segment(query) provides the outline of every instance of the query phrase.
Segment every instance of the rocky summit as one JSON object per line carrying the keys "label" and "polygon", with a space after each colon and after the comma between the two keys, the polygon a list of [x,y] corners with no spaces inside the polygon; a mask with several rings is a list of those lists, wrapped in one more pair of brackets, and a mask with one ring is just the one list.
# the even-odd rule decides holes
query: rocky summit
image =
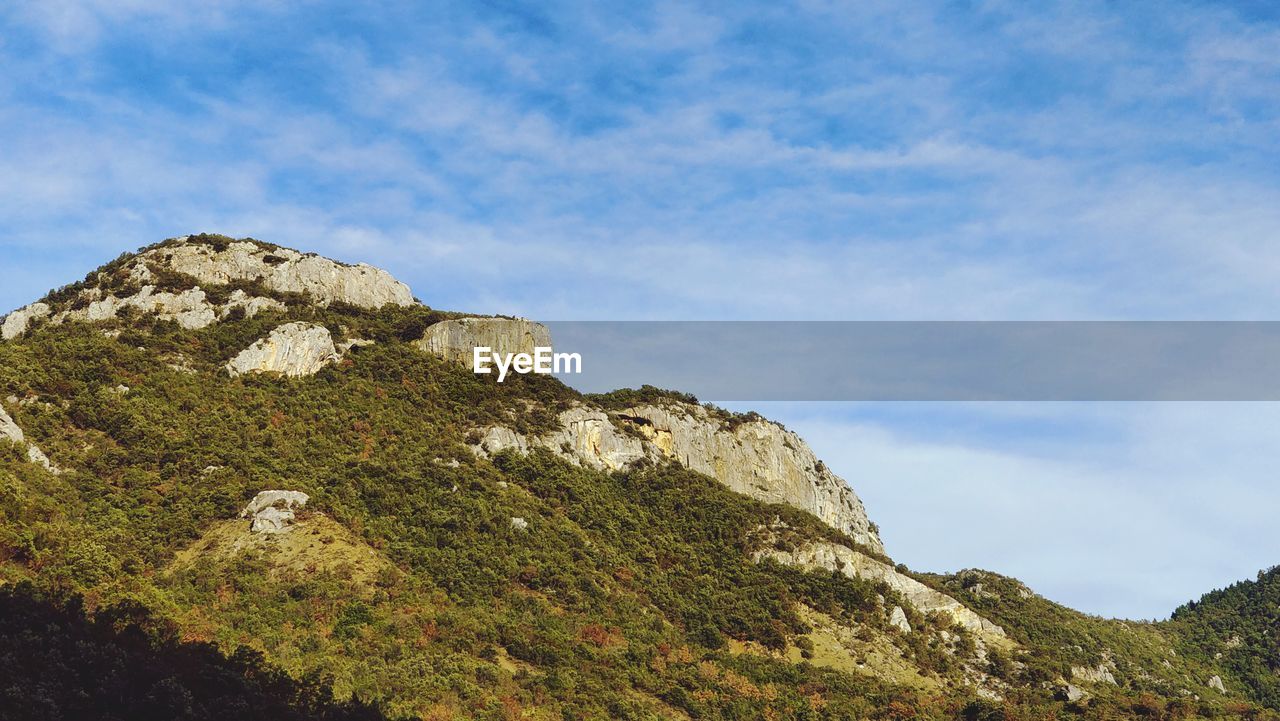
{"label": "rocky summit", "polygon": [[[981,569],[929,574],[898,563],[857,493],[796,434],[756,414],[731,413],[677,391],[645,387],[588,396],[547,375],[513,375],[503,381],[470,371],[473,347],[524,354],[555,341],[540,323],[429,308],[387,272],[253,240],[202,234],[170,239],[123,256],[3,317],[0,327],[0,573],[0,718],[96,718],[92,706],[136,688],[137,703],[112,718],[145,718],[157,702],[240,717],[478,719],[1274,719],[1280,704],[1280,662],[1274,641],[1280,572],[1274,570],[1187,604],[1161,623],[1099,619],[1055,604],[1014,579]],[[856,486],[867,470],[842,468]]]}
{"label": "rocky summit", "polygon": [[[171,320],[188,329],[199,329],[230,317],[251,317],[265,309],[281,310],[284,306],[274,295],[301,296],[320,307],[340,302],[363,308],[375,309],[390,305],[407,306],[415,303],[409,288],[385,271],[363,264],[351,265],[257,241],[185,236],[153,246],[94,273],[82,283],[64,289],[57,300],[32,303],[7,315],[0,327],[0,333],[5,341],[21,336],[35,320],[60,324],[71,320],[100,321],[135,312]],[[228,291],[211,295],[210,287],[224,288]]]}

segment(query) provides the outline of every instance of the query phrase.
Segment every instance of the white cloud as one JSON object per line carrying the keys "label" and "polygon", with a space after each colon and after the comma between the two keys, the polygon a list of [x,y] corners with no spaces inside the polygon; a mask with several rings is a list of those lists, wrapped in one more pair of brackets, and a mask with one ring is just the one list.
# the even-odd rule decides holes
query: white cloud
{"label": "white cloud", "polygon": [[[1101,615],[1136,618],[1164,617],[1180,604],[1274,564],[1280,555],[1270,511],[1277,501],[1271,472],[1280,462],[1272,431],[1280,420],[1280,406],[1273,404],[1154,403],[1150,404],[1017,404],[915,405],[910,422],[886,422],[873,403],[852,409],[846,404],[752,404],[805,437],[821,457],[861,495],[894,558],[920,570],[945,571],[978,566],[1019,578],[1050,599]],[[1025,423],[1034,437],[1023,438],[1002,428],[1009,423]],[[985,438],[966,434],[964,425],[999,427]]]}

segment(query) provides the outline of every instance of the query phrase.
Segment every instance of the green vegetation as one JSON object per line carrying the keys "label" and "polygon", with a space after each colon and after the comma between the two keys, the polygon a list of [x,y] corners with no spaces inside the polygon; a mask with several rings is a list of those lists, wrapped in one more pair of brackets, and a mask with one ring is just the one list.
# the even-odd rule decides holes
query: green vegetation
{"label": "green vegetation", "polygon": [[1184,653],[1215,659],[1221,654],[1220,664],[1230,671],[1230,678],[1243,685],[1252,699],[1271,708],[1280,708],[1280,567],[1274,567],[1259,573],[1255,581],[1243,581],[1223,589],[1214,591],[1177,609],[1168,625],[1178,633],[1183,642],[1180,648]]}
{"label": "green vegetation", "polygon": [[618,411],[640,405],[650,405],[661,406],[677,404],[698,404],[697,398],[691,394],[664,389],[649,385],[644,385],[637,389],[622,389],[600,394],[589,394],[584,397],[589,401],[608,411]]}
{"label": "green vegetation", "polygon": [[67,719],[126,718],[136,721],[182,719],[269,719],[281,721],[378,721],[386,717],[374,707],[356,700],[335,702],[324,678],[313,677],[300,682],[264,664],[261,653],[243,647],[228,657],[210,645],[180,641],[167,629],[157,627],[147,609],[127,604],[101,609],[87,618],[81,598],[59,599],[46,597],[27,583],[14,588],[0,588],[0,672],[5,680],[0,692],[0,717],[33,721],[63,721]]}
{"label": "green vegetation", "polygon": [[[19,688],[37,685],[22,660],[49,677],[48,703],[29,717],[77,716],[74,697],[103,699],[98,677],[168,693],[119,700],[115,718],[163,714],[146,699],[190,700],[193,719],[212,707],[280,709],[273,717],[474,719],[848,719],[969,719],[1267,717],[1263,711],[1205,688],[1210,673],[1273,704],[1262,673],[1272,662],[1274,593],[1220,591],[1166,624],[1132,624],[1092,619],[1031,595],[996,575],[918,576],[1004,626],[1020,648],[989,652],[980,669],[975,639],[940,615],[922,616],[885,584],[751,561],[764,542],[788,549],[818,538],[852,546],[852,540],[795,508],[759,503],[678,465],[640,465],[614,474],[576,466],[548,452],[480,459],[467,444],[474,430],[497,422],[527,434],[551,430],[557,413],[580,401],[616,411],[638,403],[697,402],[688,396],[648,387],[585,398],[549,377],[517,375],[500,384],[429,356],[408,344],[432,323],[457,315],[420,307],[368,311],[339,304],[321,309],[293,296],[284,309],[191,331],[135,313],[96,324],[43,325],[16,342],[0,343],[0,397],[15,420],[65,472],[56,475],[26,460],[23,450],[0,441],[0,585],[13,622],[0,613],[0,656]],[[226,360],[280,323],[297,319],[324,324],[336,337],[375,340],[312,377],[293,380],[221,373]],[[929,682],[914,687],[876,676],[852,658],[844,668],[818,665],[809,620],[821,614]],[[305,491],[313,498],[294,531],[281,538],[251,536],[235,514],[256,492],[271,488]],[[1075,705],[1056,698],[1073,665],[1093,666],[1113,658],[1119,686]],[[95,665],[70,663],[68,648],[87,644],[136,675],[111,677]],[[1004,701],[980,700],[965,679],[987,672],[1007,686]],[[1232,634],[1241,636],[1239,660],[1215,665],[1210,654]],[[85,282],[125,288],[120,259]],[[903,633],[889,625],[886,608],[903,605],[913,632]],[[51,295],[59,303],[76,303],[77,289]],[[208,675],[226,679],[225,687],[201,686]],[[712,410],[730,424],[753,419]],[[1254,613],[1256,626],[1230,619]],[[1181,697],[1184,686],[1203,700]]]}

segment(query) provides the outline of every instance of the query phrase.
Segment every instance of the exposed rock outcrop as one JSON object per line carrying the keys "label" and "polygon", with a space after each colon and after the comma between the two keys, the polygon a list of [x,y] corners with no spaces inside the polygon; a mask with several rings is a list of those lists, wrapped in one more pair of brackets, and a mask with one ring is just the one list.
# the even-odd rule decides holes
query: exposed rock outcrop
{"label": "exposed rock outcrop", "polygon": [[893,566],[843,546],[827,542],[814,542],[789,551],[771,548],[756,552],[755,561],[771,560],[780,564],[810,570],[818,570],[840,573],[848,577],[882,582],[895,591],[921,613],[940,612],[947,614],[959,625],[974,633],[981,640],[992,645],[1006,645],[1010,643],[1001,627],[974,612],[955,599],[897,571]]}
{"label": "exposed rock outcrop", "polygon": [[873,550],[883,552],[883,546],[858,496],[838,477],[829,471],[797,435],[764,420],[751,420],[729,428],[700,405],[680,403],[663,406],[637,406],[612,415],[580,405],[559,415],[559,429],[544,436],[526,437],[500,425],[483,429],[477,451],[491,454],[511,447],[525,454],[533,447],[544,447],[572,461],[603,470],[619,470],[643,458],[676,460],[692,470],[707,474],[736,491],[765,502],[787,504],[809,512]]}
{"label": "exposed rock outcrop", "polygon": [[25,333],[32,321],[49,317],[52,308],[42,302],[37,302],[13,311],[4,317],[3,322],[0,326],[0,339],[9,340],[16,338]]}
{"label": "exposed rock outcrop", "polygon": [[1088,700],[1091,696],[1087,691],[1077,686],[1067,683],[1063,689],[1063,696],[1068,702],[1077,703]]}
{"label": "exposed rock outcrop", "polygon": [[56,474],[58,470],[36,444],[28,442],[24,432],[8,414],[2,406],[0,406],[0,438],[7,439],[20,447],[25,448],[27,457],[30,462],[36,463]]}
{"label": "exposed rock outcrop", "polygon": [[[11,340],[24,334],[35,320],[46,318],[55,325],[70,321],[103,321],[117,317],[126,311],[155,315],[162,320],[172,320],[188,330],[200,329],[233,316],[251,317],[265,310],[286,310],[280,300],[237,288],[226,294],[225,288],[211,297],[211,287],[250,283],[268,293],[304,293],[315,305],[327,306],[338,301],[373,310],[388,305],[410,306],[415,302],[409,288],[384,271],[364,264],[348,265],[322,257],[250,241],[211,242],[187,238],[172,239],[143,251],[109,272],[101,272],[68,301],[32,304],[8,314],[0,326],[0,338]],[[191,287],[182,287],[184,277]]]}
{"label": "exposed rock outcrop", "polygon": [[310,499],[308,495],[299,491],[269,490],[258,493],[240,513],[241,518],[251,519],[251,531],[257,533],[267,533],[272,534],[289,532],[296,517],[296,511],[302,509]]}
{"label": "exposed rock outcrop", "polygon": [[889,623],[904,633],[910,633],[912,629],[904,611],[900,606],[894,606],[890,612]]}
{"label": "exposed rock outcrop", "polygon": [[546,327],[538,323],[522,319],[468,317],[442,321],[429,326],[421,339],[414,342],[417,347],[444,359],[460,363],[471,369],[474,360],[473,349],[477,347],[487,347],[499,354],[533,353],[536,347],[551,347],[550,333]]}
{"label": "exposed rock outcrop", "polygon": [[727,430],[702,405],[674,404],[667,406],[647,406],[632,408],[618,415],[619,419],[650,440],[665,456],[677,460],[687,467],[714,477],[736,491],[765,502],[788,504],[810,512],[829,525],[848,534],[857,542],[877,551],[884,551],[881,542],[870,522],[862,502],[847,484],[827,468],[798,435],[763,419],[751,420]]}
{"label": "exposed rock outcrop", "polygon": [[492,426],[485,429],[475,450],[483,454],[492,454],[510,448],[526,454],[534,447],[545,447],[575,463],[603,470],[619,470],[642,458],[656,459],[660,456],[656,449],[647,445],[641,439],[625,435],[616,428],[606,413],[581,406],[562,412],[558,418],[560,428],[546,436],[526,437],[504,426]]}
{"label": "exposed rock outcrop", "polygon": [[69,320],[101,321],[113,318],[126,308],[132,308],[142,313],[153,313],[163,320],[173,320],[186,330],[203,328],[215,322],[219,316],[218,309],[208,300],[205,292],[197,287],[178,292],[157,292],[153,285],[145,285],[135,294],[125,297],[108,294],[97,288],[86,291],[82,298],[91,299],[86,308],[63,311],[54,317],[54,323],[60,323]]}
{"label": "exposed rock outcrop", "polygon": [[278,326],[265,338],[259,340],[239,354],[227,364],[226,369],[232,377],[249,373],[276,373],[291,377],[297,377],[313,375],[325,366],[337,360],[339,356],[328,329],[322,326],[298,322]]}
{"label": "exposed rock outcrop", "polygon": [[[239,308],[245,317],[252,317],[265,309],[284,310],[285,306],[274,299],[248,295],[242,290],[235,290],[223,305],[218,305],[212,302],[204,290],[194,287],[179,292],[157,291],[154,285],[146,284],[135,290],[105,291],[97,287],[83,290],[76,305],[52,315],[50,322],[57,324],[73,321],[103,321],[120,316],[123,311],[130,310],[143,314],[153,314],[162,320],[170,320],[189,330],[201,329],[226,318]],[[6,335],[6,339],[20,335],[27,329],[27,321],[13,324],[12,335]],[[12,317],[23,311],[15,311]]]}
{"label": "exposed rock outcrop", "polygon": [[274,299],[257,296],[251,296],[240,288],[231,293],[226,304],[219,309],[219,319],[224,320],[238,309],[243,311],[244,317],[251,318],[263,311],[268,310],[284,311],[287,307],[282,303]]}
{"label": "exposed rock outcrop", "polygon": [[1116,669],[1115,663],[1107,657],[1095,667],[1073,666],[1071,670],[1073,680],[1086,683],[1105,683],[1117,686],[1117,681],[1113,673]]}
{"label": "exposed rock outcrop", "polygon": [[388,305],[410,306],[415,302],[410,289],[383,270],[365,264],[347,265],[313,254],[305,254],[286,248],[276,248],[250,241],[231,241],[218,245],[179,239],[173,243],[145,251],[133,262],[145,269],[149,263],[191,276],[202,284],[225,284],[237,281],[259,282],[268,290],[287,293],[306,293],[317,303],[326,306],[334,302],[345,302],[359,307],[376,309]]}
{"label": "exposed rock outcrop", "polygon": [[1220,676],[1214,675],[1209,679],[1208,684],[1209,687],[1218,691],[1224,694],[1227,692]]}

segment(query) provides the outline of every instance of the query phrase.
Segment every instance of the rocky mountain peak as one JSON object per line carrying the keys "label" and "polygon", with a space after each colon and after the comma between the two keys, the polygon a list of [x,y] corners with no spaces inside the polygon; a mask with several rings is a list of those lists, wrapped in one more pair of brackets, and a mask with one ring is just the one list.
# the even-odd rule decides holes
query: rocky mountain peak
{"label": "rocky mountain peak", "polygon": [[21,336],[40,322],[59,324],[71,320],[102,321],[127,313],[151,314],[190,329],[202,328],[228,318],[252,316],[265,309],[283,310],[287,302],[304,302],[326,307],[337,302],[368,309],[415,304],[411,289],[385,271],[363,263],[353,265],[251,239],[238,240],[216,235],[195,235],[169,239],[120,258],[90,274],[85,280],[50,293],[46,298],[9,313],[0,324],[0,337],[7,341]]}
{"label": "rocky mountain peak", "polygon": [[140,282],[152,282],[166,271],[184,274],[205,285],[226,285],[236,283],[258,283],[269,292],[305,294],[321,306],[342,302],[364,308],[376,309],[389,305],[407,306],[415,303],[410,288],[383,270],[363,263],[351,265],[319,256],[248,239],[234,240],[217,236],[187,236],[167,241],[140,253],[126,266],[129,274]]}

